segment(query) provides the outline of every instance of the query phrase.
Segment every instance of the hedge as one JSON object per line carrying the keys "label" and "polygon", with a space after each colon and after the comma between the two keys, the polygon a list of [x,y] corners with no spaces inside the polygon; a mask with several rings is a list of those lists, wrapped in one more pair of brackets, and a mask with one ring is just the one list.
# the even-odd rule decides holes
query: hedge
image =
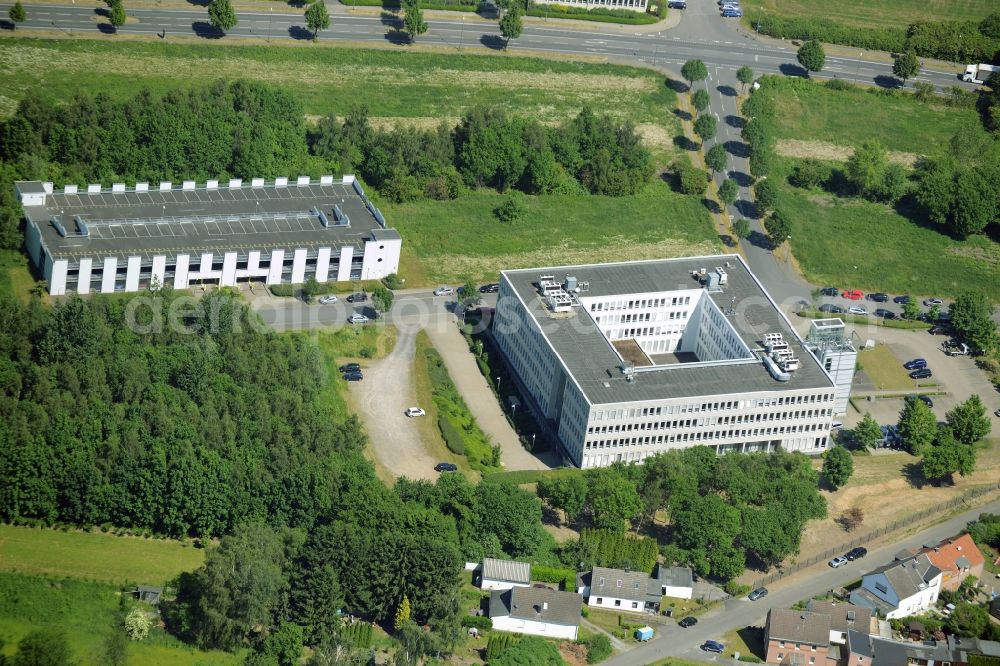
{"label": "hedge", "polygon": [[580,542],[585,553],[593,555],[593,565],[615,568],[627,567],[634,570],[651,572],[659,553],[658,545],[655,540],[633,535],[615,532],[611,530],[586,528],[580,532]]}
{"label": "hedge", "polygon": [[356,647],[364,649],[370,648],[372,644],[373,634],[373,627],[370,623],[357,621],[353,624],[343,626],[337,635]]}
{"label": "hedge", "polygon": [[482,632],[490,631],[493,627],[491,618],[484,616],[463,616],[461,619],[461,627],[474,628]]}
{"label": "hedge", "polygon": [[438,425],[447,447],[451,452],[457,455],[465,455],[465,449],[464,440],[461,434],[448,419],[441,415],[438,419]]}
{"label": "hedge", "polygon": [[561,18],[601,22],[631,25],[645,25],[657,23],[660,19],[655,16],[649,14],[620,9],[598,8],[587,10],[563,5],[553,4],[543,6],[534,6],[526,12],[527,16],[546,18]]}
{"label": "hedge", "polygon": [[[421,9],[474,12],[478,9],[480,3],[457,0],[453,1],[445,0],[435,0],[432,2],[421,2]],[[381,7],[387,9],[398,9],[402,6],[399,0],[342,0],[343,4],[349,6],[360,6]]]}
{"label": "hedge", "polygon": [[576,591],[576,574],[573,570],[555,567],[550,567],[542,565],[532,565],[531,572],[532,579],[544,582],[555,583],[559,584],[561,589],[565,591]]}
{"label": "hedge", "polygon": [[612,654],[612,648],[609,637],[602,633],[596,633],[576,642],[583,645],[587,648],[587,662],[591,664],[597,663],[606,659]]}
{"label": "hedge", "polygon": [[486,649],[486,657],[488,661],[498,658],[505,650],[513,646],[518,642],[518,638],[512,634],[503,632],[491,633],[489,637]]}

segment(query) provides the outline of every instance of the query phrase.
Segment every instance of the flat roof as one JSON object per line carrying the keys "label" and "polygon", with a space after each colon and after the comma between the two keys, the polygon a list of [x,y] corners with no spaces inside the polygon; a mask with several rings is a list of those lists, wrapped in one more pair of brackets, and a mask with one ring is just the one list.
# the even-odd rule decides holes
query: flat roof
{"label": "flat roof", "polygon": [[[536,322],[566,369],[592,404],[619,403],[742,393],[786,392],[807,389],[834,388],[833,382],[808,350],[770,297],[737,254],[716,256],[510,270],[501,273]],[[735,361],[704,365],[679,363],[641,369],[634,373],[635,381],[629,383],[620,367],[621,361],[612,344],[582,307],[574,306],[570,312],[552,315],[540,296],[536,284],[542,275],[554,275],[559,282],[567,274],[589,284],[586,298],[702,289],[701,284],[692,277],[692,271],[711,270],[718,266],[726,268],[728,281],[720,290],[705,293],[724,314],[734,306],[737,315],[725,317],[750,350],[760,349],[764,333],[781,333],[801,362],[788,381],[775,380],[762,362]]]}
{"label": "flat roof", "polygon": [[[360,246],[377,231],[377,240],[399,239],[394,229],[384,229],[350,182],[335,181],[329,184],[322,183],[252,186],[184,189],[176,186],[163,192],[154,186],[147,191],[56,192],[47,195],[43,206],[25,206],[25,215],[40,231],[44,245],[54,258],[78,259],[83,257],[243,251],[269,249],[288,249],[351,245]],[[89,231],[88,237],[80,234],[75,220],[79,215]],[[55,216],[67,233],[63,237],[51,222]],[[341,213],[349,219],[349,225],[337,224]],[[325,227],[316,211],[322,211],[329,224]]]}

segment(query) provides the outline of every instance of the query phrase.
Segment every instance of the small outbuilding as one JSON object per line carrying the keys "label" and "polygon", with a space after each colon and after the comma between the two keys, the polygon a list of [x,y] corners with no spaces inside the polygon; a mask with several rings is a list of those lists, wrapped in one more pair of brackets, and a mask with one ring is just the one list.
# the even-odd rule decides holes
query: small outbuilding
{"label": "small outbuilding", "polygon": [[528,587],[531,583],[531,563],[490,558],[484,558],[480,571],[480,587],[484,590],[508,590],[514,587]]}
{"label": "small outbuilding", "polygon": [[162,595],[163,589],[162,587],[138,586],[134,592],[135,597],[140,601],[154,605],[158,605]]}

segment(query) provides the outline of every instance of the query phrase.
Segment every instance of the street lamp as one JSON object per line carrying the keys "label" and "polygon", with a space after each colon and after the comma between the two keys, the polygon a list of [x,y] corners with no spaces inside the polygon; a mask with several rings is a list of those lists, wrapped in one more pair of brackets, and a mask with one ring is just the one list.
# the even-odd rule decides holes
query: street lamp
{"label": "street lamp", "polygon": [[464,44],[464,26],[465,22],[464,17],[465,19],[464,13],[461,18],[462,18],[462,24],[460,36],[460,50],[463,48]]}
{"label": "street lamp", "polygon": [[273,12],[273,7],[269,7],[269,17],[267,33],[267,41],[270,42],[271,20],[272,20]]}
{"label": "street lamp", "polygon": [[863,52],[859,53],[859,58],[855,79],[855,83],[857,83],[859,76],[861,62],[860,58],[864,57],[863,56]]}
{"label": "street lamp", "polygon": [[497,385],[497,391],[499,395],[500,387],[500,383],[501,379],[498,375],[496,383]]}

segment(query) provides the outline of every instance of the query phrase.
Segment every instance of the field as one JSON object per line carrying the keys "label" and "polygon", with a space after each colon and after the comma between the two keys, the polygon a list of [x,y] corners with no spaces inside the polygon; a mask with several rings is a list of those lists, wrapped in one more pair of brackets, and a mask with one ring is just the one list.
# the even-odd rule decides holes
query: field
{"label": "field", "polygon": [[903,368],[899,360],[892,352],[888,346],[883,345],[870,349],[864,349],[859,353],[858,362],[875,387],[880,390],[912,390],[916,384],[908,375],[908,371]]}
{"label": "field", "polygon": [[0,250],[0,296],[15,296],[22,299],[27,298],[34,283],[28,265],[28,260],[24,254],[10,250]]}
{"label": "field", "polygon": [[189,43],[163,44],[138,41],[52,40],[5,37],[0,46],[0,117],[8,115],[28,90],[65,102],[78,92],[104,92],[114,98],[130,97],[143,86],[158,94],[179,86],[242,78],[265,82],[285,89],[300,99],[308,115],[344,115],[356,105],[365,104],[373,116],[439,118],[457,117],[474,105],[494,105],[544,121],[562,121],[578,112],[583,104],[639,122],[662,122],[675,94],[664,85],[663,78],[650,71],[623,66],[464,54],[409,53],[345,48],[308,48],[292,45],[248,46]]}
{"label": "field", "polygon": [[760,9],[784,16],[830,19],[846,24],[867,27],[904,27],[916,21],[947,20],[977,20],[996,10],[996,3],[992,0],[842,0],[836,3],[820,2],[813,0],[745,0],[745,9]]}
{"label": "field", "polygon": [[191,571],[202,565],[205,551],[177,541],[116,536],[98,532],[67,531],[0,525],[0,570],[31,574],[45,574],[119,583],[161,585],[185,571]]}

